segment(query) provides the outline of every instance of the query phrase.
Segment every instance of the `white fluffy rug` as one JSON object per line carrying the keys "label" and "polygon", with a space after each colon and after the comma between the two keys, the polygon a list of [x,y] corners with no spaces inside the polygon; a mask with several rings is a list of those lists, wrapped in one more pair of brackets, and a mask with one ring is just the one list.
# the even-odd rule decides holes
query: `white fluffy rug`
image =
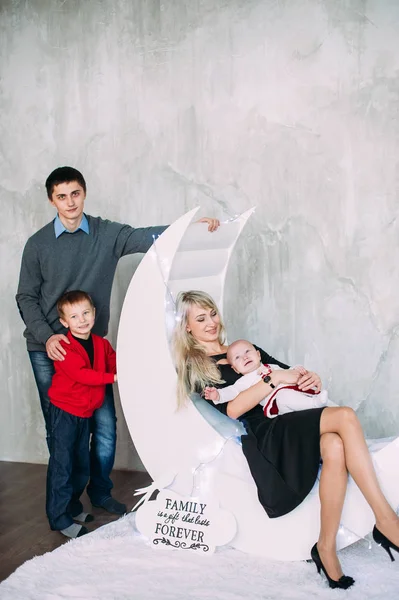
{"label": "white fluffy rug", "polygon": [[285,563],[268,561],[244,554],[230,547],[219,548],[213,556],[200,555],[196,552],[162,548],[152,549],[134,529],[134,514],[130,514],[79,539],[70,542],[52,552],[28,561],[0,585],[0,599],[5,600],[54,600],[58,599],[101,600],[147,599],[178,600],[194,599],[199,600],[259,600],[277,599],[308,600],[312,599],[399,600],[399,558],[392,564],[385,552],[374,544],[370,550],[364,540],[339,553],[345,571],[356,579],[356,586],[346,591],[328,589],[325,578],[318,575],[314,566],[309,563]]}

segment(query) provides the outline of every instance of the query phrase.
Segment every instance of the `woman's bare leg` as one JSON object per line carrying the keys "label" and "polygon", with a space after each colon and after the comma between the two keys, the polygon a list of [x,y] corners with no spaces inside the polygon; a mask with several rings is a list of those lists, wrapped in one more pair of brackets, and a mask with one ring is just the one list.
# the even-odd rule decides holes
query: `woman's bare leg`
{"label": "woman's bare leg", "polygon": [[345,455],[343,442],[339,435],[332,433],[325,433],[321,436],[320,443],[321,455],[323,462],[320,478],[319,492],[321,505],[321,523],[320,534],[317,545],[320,557],[327,572],[332,579],[339,580],[343,573],[336,552],[336,538],[340,522],[346,491],[348,476],[345,460]]}
{"label": "woman's bare leg", "polygon": [[344,447],[346,466],[374,513],[378,529],[397,545],[399,545],[399,519],[385,498],[379,486],[375,472],[360,423],[354,411],[347,407],[328,407],[323,410],[320,422],[320,435],[327,433],[336,433],[341,437]]}

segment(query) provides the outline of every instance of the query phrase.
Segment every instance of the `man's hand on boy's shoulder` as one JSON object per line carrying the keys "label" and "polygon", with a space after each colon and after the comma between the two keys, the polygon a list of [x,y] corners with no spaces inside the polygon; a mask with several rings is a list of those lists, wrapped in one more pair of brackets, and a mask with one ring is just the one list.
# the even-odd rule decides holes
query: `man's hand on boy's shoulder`
{"label": "man's hand on boy's shoulder", "polygon": [[62,346],[60,342],[62,341],[68,344],[71,344],[67,337],[63,334],[54,334],[47,339],[46,346],[46,351],[49,358],[54,361],[63,361],[66,351]]}
{"label": "man's hand on boy's shoulder", "polygon": [[208,231],[212,232],[216,231],[219,227],[220,226],[220,222],[218,219],[206,217],[203,217],[196,222],[199,223],[207,223],[208,225]]}

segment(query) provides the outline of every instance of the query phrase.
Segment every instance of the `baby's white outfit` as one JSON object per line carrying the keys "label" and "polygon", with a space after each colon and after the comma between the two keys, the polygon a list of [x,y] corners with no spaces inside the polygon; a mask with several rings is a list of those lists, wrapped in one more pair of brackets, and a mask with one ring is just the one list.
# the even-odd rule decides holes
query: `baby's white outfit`
{"label": "baby's white outfit", "polygon": [[[266,417],[273,418],[281,414],[325,406],[328,400],[328,395],[326,389],[320,392],[316,392],[312,390],[305,392],[299,390],[297,385],[281,384],[271,391],[272,392],[261,401],[260,404]],[[241,392],[259,382],[263,377],[258,373],[259,367],[253,371],[240,377],[233,385],[218,389],[219,395],[219,400],[213,402],[216,404],[226,403],[232,400]],[[276,370],[283,370],[277,365],[266,365],[264,367],[269,368],[269,372]]]}

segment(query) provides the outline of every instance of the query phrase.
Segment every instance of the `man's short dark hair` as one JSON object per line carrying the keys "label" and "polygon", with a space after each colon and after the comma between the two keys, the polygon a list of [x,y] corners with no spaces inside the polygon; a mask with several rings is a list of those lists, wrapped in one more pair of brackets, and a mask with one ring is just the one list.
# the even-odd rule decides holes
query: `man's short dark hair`
{"label": "man's short dark hair", "polygon": [[87,292],[80,290],[73,290],[65,292],[58,300],[57,303],[57,310],[60,317],[63,317],[63,309],[65,305],[72,305],[87,300],[90,304],[94,309],[94,304],[91,297]]}
{"label": "man's short dark hair", "polygon": [[63,166],[56,169],[49,175],[45,183],[47,191],[48,198],[51,199],[53,191],[55,186],[64,183],[69,183],[73,181],[77,181],[86,194],[86,183],[84,178],[82,174],[76,169],[72,167],[67,166]]}

